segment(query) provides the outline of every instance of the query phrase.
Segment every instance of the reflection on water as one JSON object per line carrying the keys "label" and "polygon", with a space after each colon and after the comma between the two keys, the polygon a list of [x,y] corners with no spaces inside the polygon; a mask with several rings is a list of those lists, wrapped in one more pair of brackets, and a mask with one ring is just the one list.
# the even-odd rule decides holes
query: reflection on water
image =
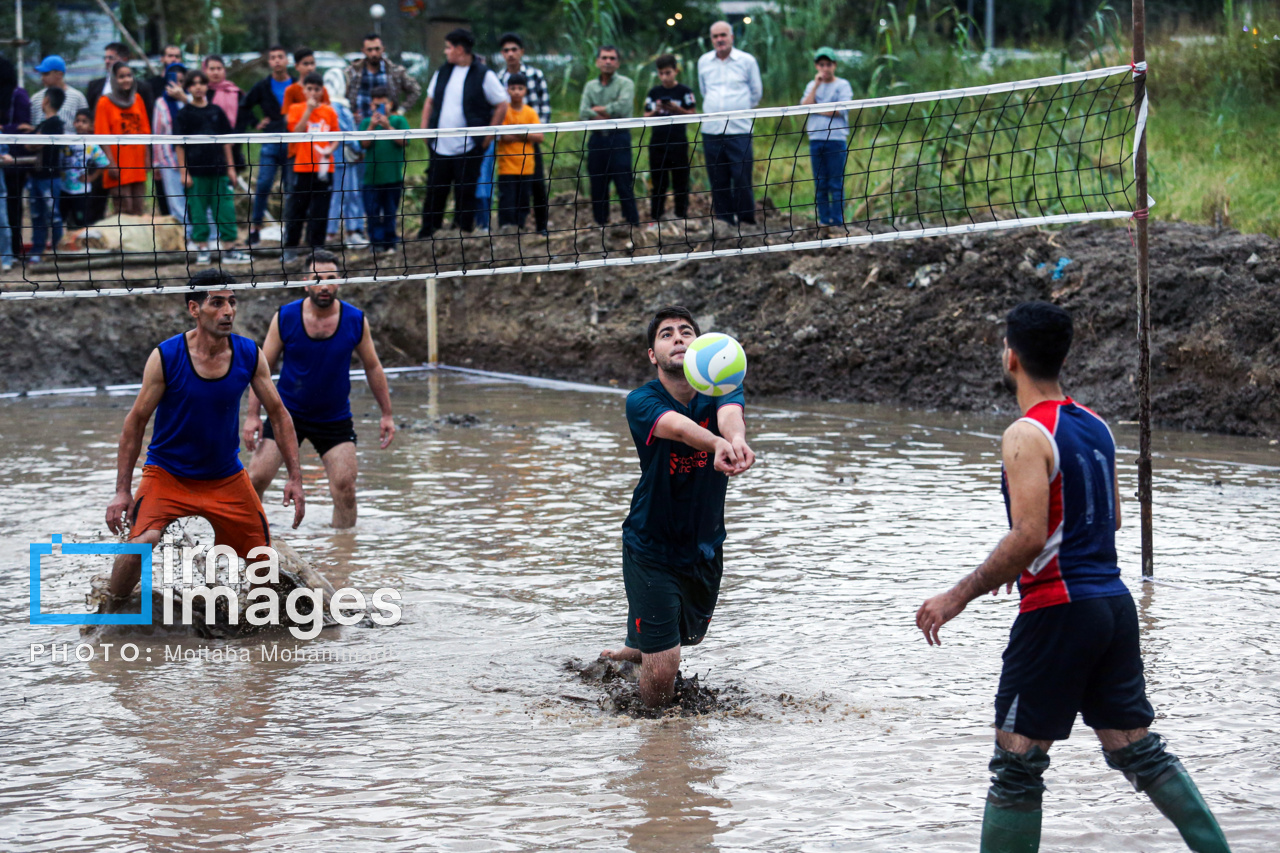
{"label": "reflection on water", "polygon": [[[77,643],[76,628],[27,625],[27,544],[60,533],[102,538],[102,513],[113,490],[116,439],[129,398],[49,398],[1,402],[0,572],[0,837],[3,850],[518,850],[535,849],[787,851],[845,849],[959,851],[976,849],[990,746],[991,705],[1002,647],[1017,606],[1006,596],[974,603],[930,650],[913,630],[914,608],[983,558],[1002,531],[997,421],[831,404],[751,406],[749,426],[759,466],[730,488],[725,582],[713,632],[684,662],[709,685],[734,685],[753,697],[749,714],[671,723],[606,717],[561,665],[621,641],[625,606],[619,567],[620,527],[638,471],[618,395],[437,373],[394,380],[397,416],[406,426],[388,452],[376,449],[376,406],[364,390],[353,400],[359,432],[361,524],[352,532],[333,533],[323,468],[307,448],[308,519],[294,532],[277,488],[266,501],[273,528],[338,585],[402,590],[405,617],[396,628],[330,630],[308,644],[285,637],[200,645],[170,637],[139,638],[139,660],[60,661],[30,660],[30,644]],[[1280,452],[1263,442],[1179,434],[1157,436],[1157,585],[1137,583],[1137,530],[1126,526],[1118,541],[1127,580],[1136,591],[1157,728],[1191,767],[1237,850],[1268,850],[1280,819],[1280,732],[1275,505],[1280,494]],[[1180,851],[1177,833],[1103,764],[1092,737],[1082,731],[1053,750],[1043,849],[1082,851]],[[41,565],[44,609],[74,613],[94,567],[68,560]],[[1119,429],[1126,520],[1135,520],[1133,437]],[[335,652],[332,660],[261,660],[262,651],[293,649]]]}

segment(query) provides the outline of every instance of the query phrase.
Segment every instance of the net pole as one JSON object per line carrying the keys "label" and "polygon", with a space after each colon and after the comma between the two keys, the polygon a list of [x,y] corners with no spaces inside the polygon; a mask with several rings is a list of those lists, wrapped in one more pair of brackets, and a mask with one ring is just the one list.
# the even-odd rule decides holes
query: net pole
{"label": "net pole", "polygon": [[437,283],[435,279],[428,279],[426,283],[426,296],[428,351],[428,363],[432,365],[438,364],[439,357],[438,323],[437,300]]}
{"label": "net pole", "polygon": [[[1135,194],[1140,215],[1135,216],[1137,265],[1136,276],[1138,309],[1139,363],[1138,367],[1139,431],[1138,490],[1141,518],[1141,569],[1144,579],[1154,576],[1153,537],[1153,482],[1151,440],[1151,330],[1149,264],[1147,145],[1144,131],[1138,142],[1135,154]],[[1133,63],[1145,63],[1145,0],[1134,0],[1132,7],[1133,25]],[[1134,78],[1134,107],[1139,109],[1146,96],[1146,73],[1137,73]]]}

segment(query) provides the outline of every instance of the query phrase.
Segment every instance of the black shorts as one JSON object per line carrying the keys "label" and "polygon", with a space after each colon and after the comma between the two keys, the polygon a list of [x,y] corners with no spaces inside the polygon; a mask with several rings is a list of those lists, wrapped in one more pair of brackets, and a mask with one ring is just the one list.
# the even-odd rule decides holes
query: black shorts
{"label": "black shorts", "polygon": [[[332,448],[346,442],[357,443],[357,438],[352,418],[329,422],[318,423],[301,419],[291,414],[296,435],[300,446],[304,440],[310,440],[317,453],[322,457]],[[263,425],[261,439],[276,440],[269,418]]]}
{"label": "black shorts", "polygon": [[1082,713],[1085,724],[1095,729],[1137,729],[1149,726],[1155,715],[1146,695],[1136,610],[1132,597],[1126,594],[1051,606],[1020,614],[1012,627],[995,703],[995,724],[998,730],[1019,734],[1035,740],[1068,739],[1077,713]]}
{"label": "black shorts", "polygon": [[688,567],[671,568],[640,558],[624,545],[623,554],[623,574],[628,603],[627,647],[635,648],[646,654],[658,653],[681,645],[695,645],[706,634],[716,605],[723,568],[722,552],[717,548],[715,557]]}

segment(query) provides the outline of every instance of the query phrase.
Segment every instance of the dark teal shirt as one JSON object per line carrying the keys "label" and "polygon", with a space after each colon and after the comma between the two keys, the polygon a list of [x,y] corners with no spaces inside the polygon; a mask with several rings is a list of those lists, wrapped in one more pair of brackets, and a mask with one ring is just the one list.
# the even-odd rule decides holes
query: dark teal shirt
{"label": "dark teal shirt", "polygon": [[676,441],[656,438],[653,433],[658,421],[671,411],[685,416],[718,436],[717,409],[729,405],[745,406],[742,388],[720,398],[696,394],[687,407],[678,401],[655,379],[627,395],[626,415],[640,461],[641,476],[633,494],[630,511],[623,527],[624,545],[641,558],[674,568],[685,567],[713,558],[725,539],[724,511],[728,477],[714,469],[714,455]]}

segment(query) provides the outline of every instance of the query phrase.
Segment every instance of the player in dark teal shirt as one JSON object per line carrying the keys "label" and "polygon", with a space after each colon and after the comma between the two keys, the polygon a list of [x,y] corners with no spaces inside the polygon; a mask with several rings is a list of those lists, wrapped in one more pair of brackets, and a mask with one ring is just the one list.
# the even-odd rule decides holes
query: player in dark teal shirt
{"label": "player in dark teal shirt", "polygon": [[604,658],[641,663],[640,697],[650,707],[670,702],[683,646],[701,643],[713,614],[723,570],[721,547],[725,538],[724,507],[728,478],[748,471],[755,459],[746,441],[742,389],[717,398],[698,394],[683,376],[685,350],[699,334],[698,326],[687,309],[673,306],[661,309],[648,327],[649,361],[658,368],[658,378],[627,395],[626,413],[642,470],[623,529],[623,572],[629,607],[626,646],[601,653]]}

